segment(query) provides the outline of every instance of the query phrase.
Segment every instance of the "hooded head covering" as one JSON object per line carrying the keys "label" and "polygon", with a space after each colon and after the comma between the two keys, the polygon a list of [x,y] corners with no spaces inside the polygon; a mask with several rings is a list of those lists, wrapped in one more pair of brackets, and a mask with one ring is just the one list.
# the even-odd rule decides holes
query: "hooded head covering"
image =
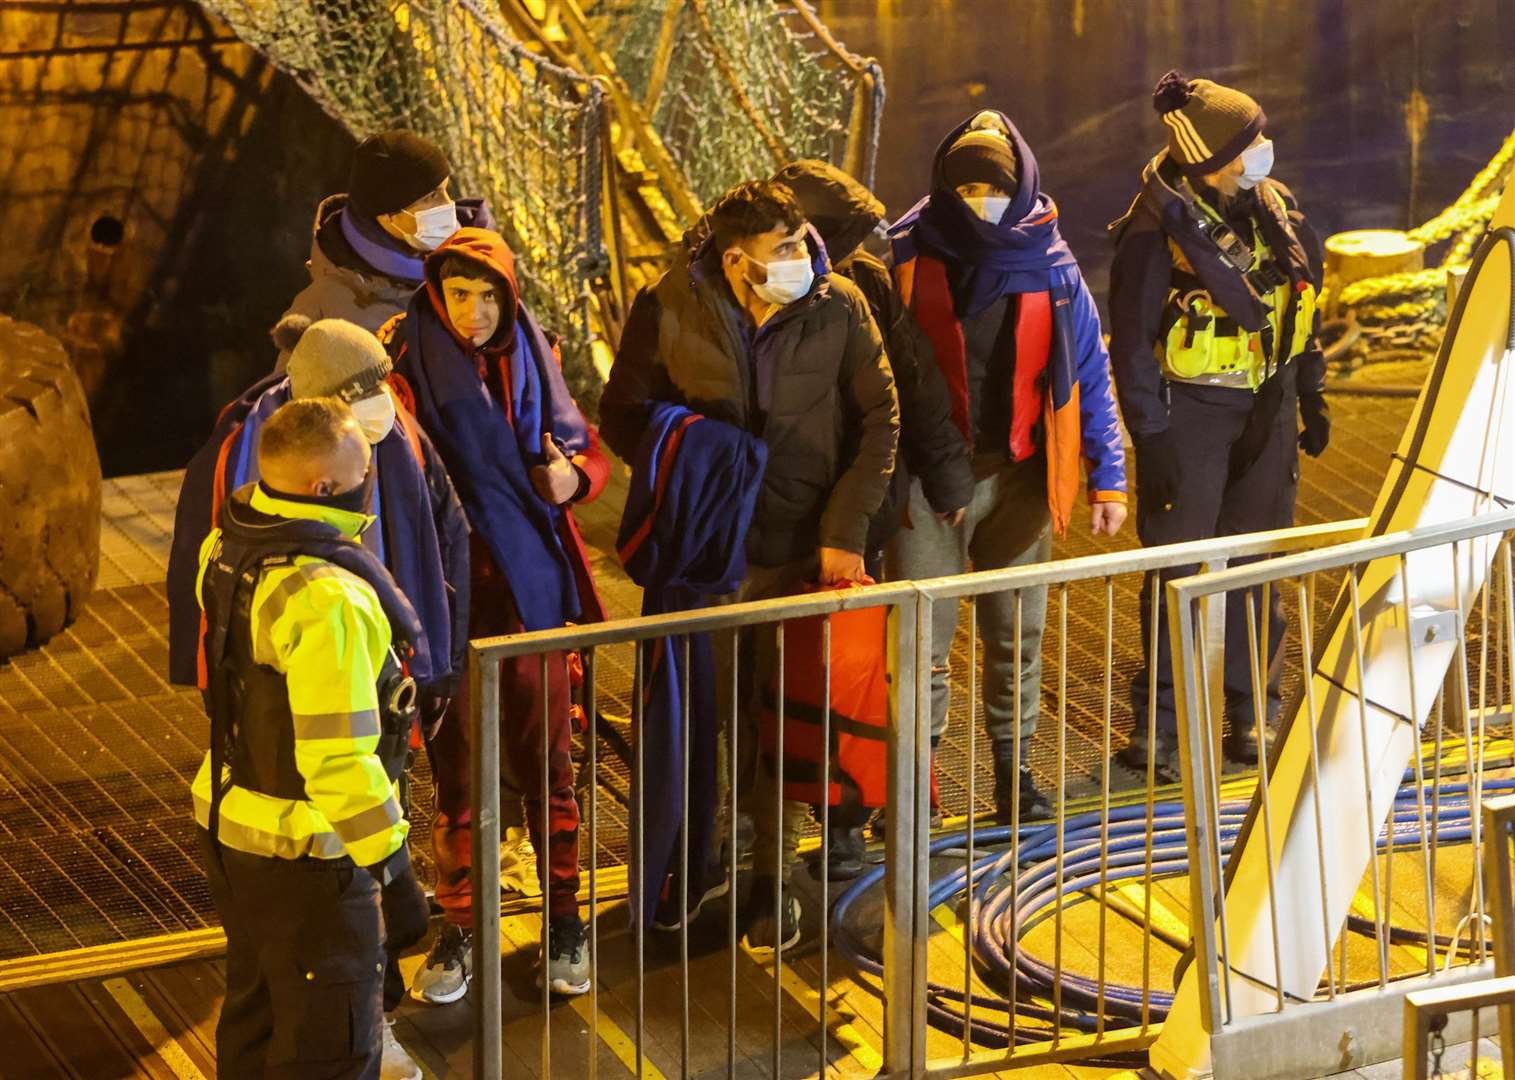
{"label": "hooded head covering", "polygon": [[861,183],[835,165],[815,159],[804,159],[786,164],[772,179],[789,188],[802,208],[807,219],[819,235],[831,260],[838,263],[852,253],[884,218],[885,208],[881,201]]}
{"label": "hooded head covering", "polygon": [[[543,460],[542,438],[550,435],[569,457],[589,448],[588,428],[568,390],[550,342],[520,301],[513,254],[499,233],[466,227],[426,257],[426,286],[415,293],[401,326],[404,350],[399,365],[414,393],[417,418],[429,433],[455,483],[471,525],[505,575],[527,630],[552,628],[581,615],[576,579],[559,531],[564,511],[540,499],[529,480],[529,469]],[[471,260],[502,282],[501,326],[485,346],[475,346],[451,325],[440,289],[439,271],[455,255]]]}
{"label": "hooded head covering", "polygon": [[977,216],[957,193],[946,171],[947,158],[964,134],[983,124],[985,113],[976,114],[949,132],[938,148],[933,166],[931,192],[896,224],[890,235],[898,239],[908,234],[916,249],[929,253],[949,265],[954,303],[958,316],[972,315],[1005,294],[1044,291],[1050,287],[1053,268],[1075,264],[1075,258],[1058,231],[1056,205],[1040,190],[1038,164],[1025,140],[1003,112],[988,111],[1003,124],[1019,168],[1019,183],[1000,222],[988,223]]}
{"label": "hooded head covering", "polygon": [[470,339],[461,334],[451,323],[442,291],[442,267],[454,258],[460,258],[474,264],[500,287],[500,323],[490,340],[481,348],[493,352],[509,348],[512,343],[520,297],[513,252],[500,234],[483,228],[462,228],[425,258],[425,287],[436,316],[461,345],[470,350],[475,348]]}

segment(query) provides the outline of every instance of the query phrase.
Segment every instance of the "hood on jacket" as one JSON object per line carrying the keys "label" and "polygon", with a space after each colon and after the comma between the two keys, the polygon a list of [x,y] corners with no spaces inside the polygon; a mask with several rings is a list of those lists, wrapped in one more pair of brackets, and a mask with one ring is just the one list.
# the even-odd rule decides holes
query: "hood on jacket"
{"label": "hood on jacket", "polygon": [[498,347],[509,340],[517,322],[520,297],[513,252],[500,234],[488,229],[471,227],[461,229],[425,258],[426,287],[433,309],[444,326],[470,351],[474,348],[471,342],[457,331],[448,317],[446,304],[441,291],[440,267],[449,256],[460,256],[479,265],[504,284],[507,294],[500,299],[501,319],[498,330],[485,347]]}
{"label": "hood on jacket", "polygon": [[977,110],[948,133],[939,145],[933,159],[931,178],[931,192],[934,199],[954,200],[966,210],[968,206],[945,179],[944,161],[949,149],[973,124],[975,119],[984,111],[991,112],[1003,122],[1008,132],[1010,142],[1016,155],[1019,171],[1017,191],[1012,195],[1010,204],[999,224],[1007,227],[1019,224],[1029,215],[1038,212],[1040,200],[1039,173],[1037,162],[1029,146],[1008,116],[997,110]]}
{"label": "hood on jacket", "polygon": [[803,159],[784,165],[773,178],[790,189],[806,214],[807,219],[820,236],[831,259],[837,263],[850,255],[884,218],[885,208],[881,201],[861,183],[835,165],[815,159]]}
{"label": "hood on jacket", "polygon": [[[852,253],[883,219],[885,207],[869,190],[840,169],[818,160],[806,159],[788,164],[770,179],[788,186],[805,213],[808,224],[812,259],[817,275],[831,272],[832,265]],[[712,235],[711,214],[708,209],[682,235],[681,244],[691,264],[709,254]]]}

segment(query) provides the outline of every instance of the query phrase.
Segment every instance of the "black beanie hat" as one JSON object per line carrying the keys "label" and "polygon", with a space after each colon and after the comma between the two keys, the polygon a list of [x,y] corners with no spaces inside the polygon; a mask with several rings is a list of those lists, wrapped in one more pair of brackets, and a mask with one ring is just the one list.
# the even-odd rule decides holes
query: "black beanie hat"
{"label": "black beanie hat", "polygon": [[407,130],[389,130],[369,136],[358,145],[351,166],[348,191],[350,205],[363,216],[374,217],[398,212],[413,204],[438,187],[452,172],[443,151],[429,141]]}
{"label": "black beanie hat", "polygon": [[1154,89],[1153,102],[1167,128],[1170,155],[1188,177],[1197,178],[1221,169],[1232,161],[1253,142],[1266,123],[1265,115],[1256,101],[1246,94],[1205,79],[1190,80],[1179,71],[1173,70],[1163,75]]}
{"label": "black beanie hat", "polygon": [[1018,187],[1018,164],[1008,131],[1001,117],[990,109],[975,115],[967,130],[952,143],[942,159],[942,175],[948,187],[954,188],[971,183],[989,183],[1013,195]]}

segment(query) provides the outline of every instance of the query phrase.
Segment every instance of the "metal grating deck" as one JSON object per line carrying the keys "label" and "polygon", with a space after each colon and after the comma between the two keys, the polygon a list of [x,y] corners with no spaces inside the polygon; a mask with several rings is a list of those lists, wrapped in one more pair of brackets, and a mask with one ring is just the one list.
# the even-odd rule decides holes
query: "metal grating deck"
{"label": "metal grating deck", "polygon": [[[164,578],[179,473],[111,479],[104,489],[100,586],[81,620],[44,649],[0,666],[0,959],[202,927],[213,918],[197,859],[188,788],[207,734],[197,694],[168,686]],[[1366,514],[1412,404],[1411,399],[1337,395],[1332,400],[1337,426],[1325,458],[1304,464],[1299,517],[1305,523]],[[1068,767],[1071,792],[1088,792],[1100,778],[1103,657],[1103,589],[1089,585],[1068,591]],[[582,515],[601,589],[613,617],[638,613],[640,591],[622,576],[612,551],[620,501],[613,491]],[[599,863],[620,862],[626,852],[628,770],[601,739]],[[1138,661],[1135,582],[1122,582],[1116,588],[1113,678],[1116,731],[1130,729],[1125,686]],[[1054,769],[1059,597],[1050,600],[1042,720],[1031,762],[1041,779],[1050,783]],[[965,702],[959,694],[938,764],[945,810],[951,815],[967,810]],[[629,715],[632,657],[627,648],[610,648],[599,655],[601,710],[612,715]],[[418,771],[413,836],[417,853],[426,852],[430,803],[423,762]],[[977,724],[977,809],[992,810],[992,774],[981,724]],[[1076,530],[1055,552],[1060,558],[1136,543],[1128,527],[1116,543],[1097,544]],[[962,627],[953,651],[955,675],[965,674],[969,647]],[[1328,604],[1334,590],[1322,586],[1320,602]]]}

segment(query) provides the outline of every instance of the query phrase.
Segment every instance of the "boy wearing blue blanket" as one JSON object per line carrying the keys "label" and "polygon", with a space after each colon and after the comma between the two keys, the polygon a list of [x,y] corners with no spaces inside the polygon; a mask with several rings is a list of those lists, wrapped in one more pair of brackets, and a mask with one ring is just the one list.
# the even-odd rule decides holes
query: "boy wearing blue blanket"
{"label": "boy wearing blue blanket", "polygon": [[[710,236],[633,303],[601,406],[602,431],[611,448],[634,461],[661,404],[676,404],[760,438],[767,458],[744,546],[748,566],[736,590],[714,602],[746,601],[798,593],[810,586],[863,581],[863,554],[869,523],[887,489],[898,436],[898,411],[892,374],[866,301],[855,285],[831,272],[824,248],[789,189],[773,182],[741,183],[721,198],[709,215]],[[755,826],[754,877],[745,947],[758,953],[787,948],[799,939],[799,904],[781,888],[791,869],[806,805],[785,800],[782,829],[777,827],[780,793],[767,764],[760,759],[751,800]],[[764,686],[773,661],[773,633],[769,627],[754,640],[755,670],[739,671],[731,634],[715,636],[717,701],[729,701],[738,674],[743,685],[738,745],[755,746],[757,727],[752,690]],[[658,912],[657,925],[676,928],[729,884],[691,847],[689,911]]]}
{"label": "boy wearing blue blanket", "polygon": [[[608,477],[608,463],[563,380],[554,344],[521,301],[512,252],[497,232],[464,227],[425,259],[425,280],[402,318],[383,332],[395,364],[394,387],[434,440],[457,489],[472,531],[470,638],[541,630],[604,618],[570,507],[598,495]],[[571,687],[567,655],[548,653],[545,669],[536,655],[502,663],[499,722],[505,769],[526,797],[527,820],[548,912],[549,936],[542,977],[556,994],[583,994],[591,986],[585,929],[577,910],[579,817],[571,755]],[[436,897],[445,914],[444,926],[412,987],[413,996],[440,1005],[461,999],[469,984],[471,919],[468,706],[464,685],[429,748],[439,789],[432,841],[439,874]],[[544,710],[551,753],[543,762]],[[548,804],[542,807],[542,769],[547,771]]]}

